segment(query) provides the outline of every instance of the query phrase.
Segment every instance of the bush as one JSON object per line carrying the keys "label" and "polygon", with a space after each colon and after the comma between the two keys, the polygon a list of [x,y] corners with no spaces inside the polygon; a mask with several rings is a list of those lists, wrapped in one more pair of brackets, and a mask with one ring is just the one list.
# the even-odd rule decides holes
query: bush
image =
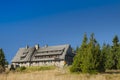
{"label": "bush", "polygon": [[13,63],[10,67],[10,71],[15,70]]}
{"label": "bush", "polygon": [[16,70],[16,71],[21,72],[26,70],[26,67],[24,66],[20,67],[19,66]]}
{"label": "bush", "polygon": [[81,72],[80,68],[79,67],[71,66],[70,68],[70,72]]}
{"label": "bush", "polygon": [[4,69],[0,64],[0,73],[4,72],[5,71],[5,67]]}

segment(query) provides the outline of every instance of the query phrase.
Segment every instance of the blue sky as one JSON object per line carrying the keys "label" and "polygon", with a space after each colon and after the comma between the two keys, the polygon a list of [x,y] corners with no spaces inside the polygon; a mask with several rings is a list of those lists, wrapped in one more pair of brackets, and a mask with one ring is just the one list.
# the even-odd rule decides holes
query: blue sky
{"label": "blue sky", "polygon": [[80,45],[82,41],[83,35],[85,32],[89,35],[93,32],[95,33],[95,37],[100,44],[101,45],[105,42],[111,44],[112,44],[112,39],[114,35],[118,35],[120,38],[120,0],[1,0],[0,3],[0,46],[4,51],[6,55],[6,59],[10,62],[11,60],[15,55],[17,51],[20,47],[24,47],[28,44],[29,46],[33,46],[36,44],[40,44],[38,45],[43,46],[46,44],[50,45],[69,44],[74,48]]}

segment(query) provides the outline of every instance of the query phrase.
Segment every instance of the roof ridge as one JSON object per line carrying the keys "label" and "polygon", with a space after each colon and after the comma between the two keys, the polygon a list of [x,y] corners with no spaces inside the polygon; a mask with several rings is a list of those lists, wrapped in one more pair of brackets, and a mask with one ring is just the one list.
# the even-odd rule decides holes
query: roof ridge
{"label": "roof ridge", "polygon": [[[49,47],[54,47],[65,46],[69,46],[71,44],[62,44],[64,45],[60,45],[48,46]],[[46,48],[44,46],[40,48]]]}

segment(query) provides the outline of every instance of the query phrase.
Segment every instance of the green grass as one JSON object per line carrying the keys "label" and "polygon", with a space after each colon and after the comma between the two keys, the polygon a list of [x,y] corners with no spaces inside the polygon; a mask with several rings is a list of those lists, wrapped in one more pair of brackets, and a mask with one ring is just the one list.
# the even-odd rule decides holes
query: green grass
{"label": "green grass", "polygon": [[50,70],[54,70],[55,68],[55,66],[33,66],[29,67],[21,67],[16,69],[17,72],[25,72],[38,71]]}
{"label": "green grass", "polygon": [[116,71],[117,70],[107,70],[106,73],[92,74],[93,75],[86,73],[70,73],[69,71],[69,67],[59,68],[58,68],[54,66],[43,66],[39,67],[26,67],[25,71],[23,67],[22,70],[24,71],[20,72],[16,72],[16,71],[14,72],[4,73],[0,75],[0,80],[50,80],[48,79],[53,80],[120,80],[120,70]]}

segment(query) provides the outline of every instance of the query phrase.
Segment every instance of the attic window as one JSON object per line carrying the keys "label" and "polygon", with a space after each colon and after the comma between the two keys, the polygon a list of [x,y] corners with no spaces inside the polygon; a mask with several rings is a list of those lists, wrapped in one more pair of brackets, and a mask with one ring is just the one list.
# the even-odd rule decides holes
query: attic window
{"label": "attic window", "polygon": [[27,52],[23,52],[23,55],[28,54],[28,50]]}
{"label": "attic window", "polygon": [[26,57],[21,57],[20,60],[22,60]]}
{"label": "attic window", "polygon": [[25,58],[27,56],[28,52],[23,52],[23,54],[21,56],[21,60]]}

